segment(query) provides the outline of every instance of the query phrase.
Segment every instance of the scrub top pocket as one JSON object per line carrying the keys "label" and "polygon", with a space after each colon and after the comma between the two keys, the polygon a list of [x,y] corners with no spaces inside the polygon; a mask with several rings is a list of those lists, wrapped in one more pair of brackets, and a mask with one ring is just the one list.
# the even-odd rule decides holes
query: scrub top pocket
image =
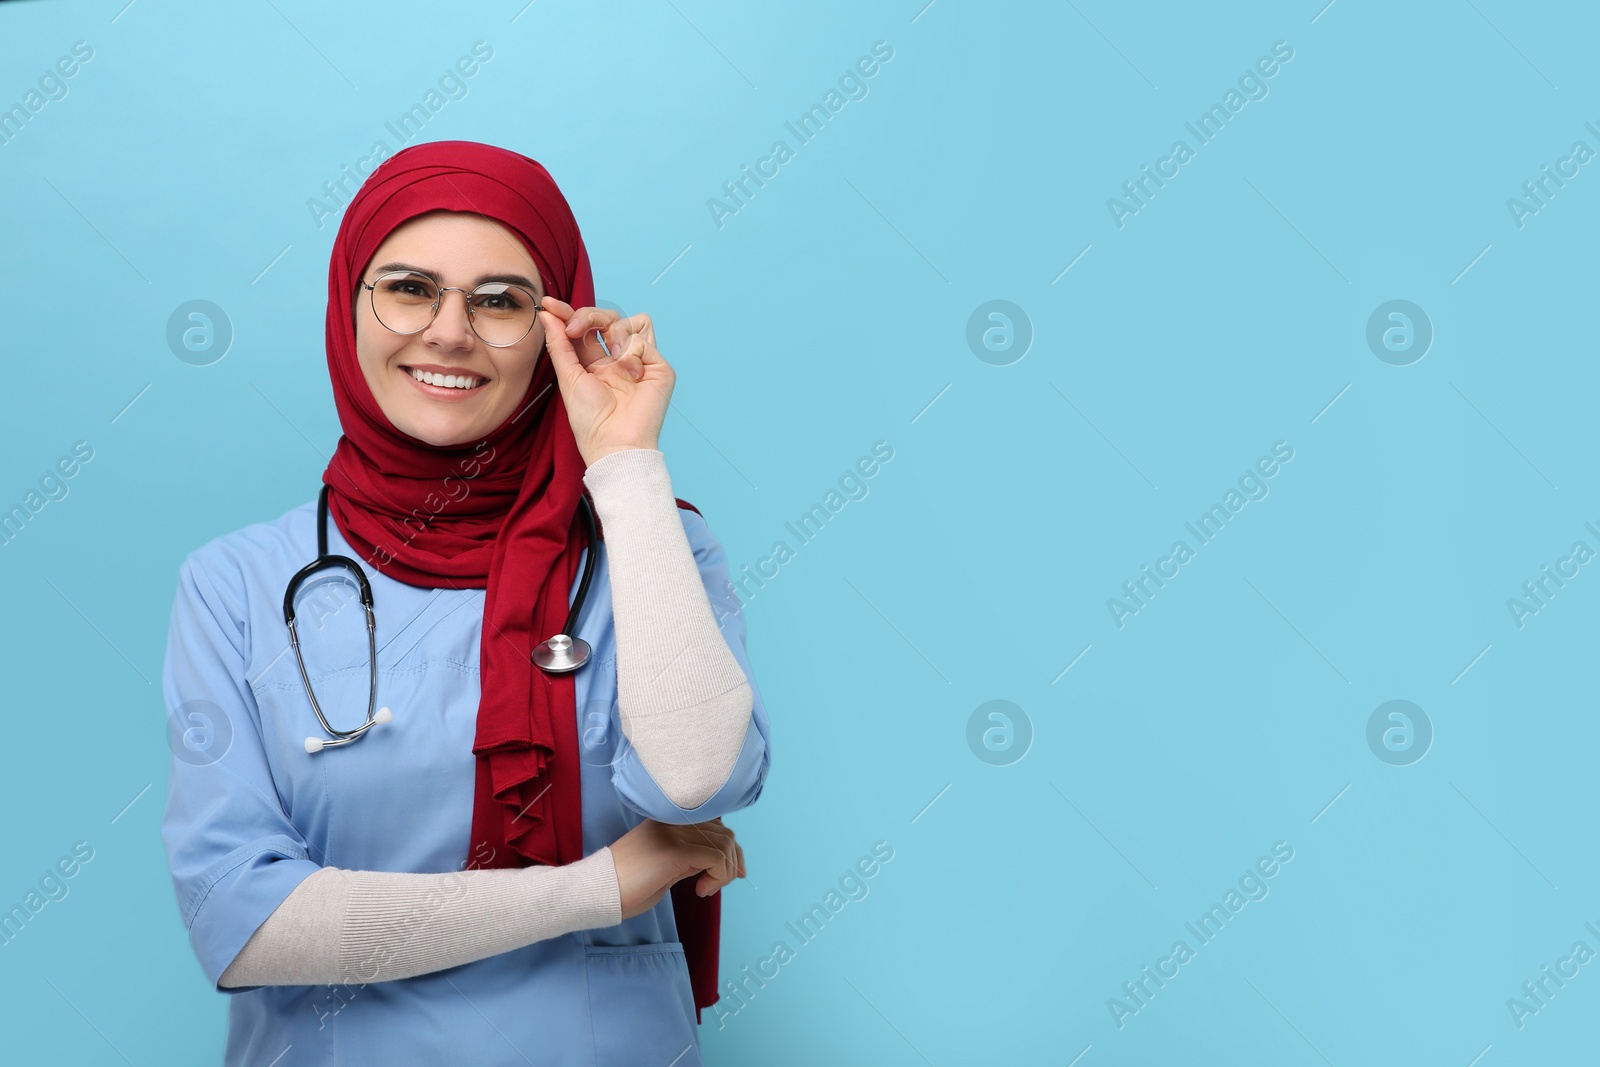
{"label": "scrub top pocket", "polygon": [[597,1067],[627,1067],[647,1064],[658,1067],[703,1067],[696,1028],[693,998],[682,943],[674,941],[621,946],[585,945],[585,961]]}

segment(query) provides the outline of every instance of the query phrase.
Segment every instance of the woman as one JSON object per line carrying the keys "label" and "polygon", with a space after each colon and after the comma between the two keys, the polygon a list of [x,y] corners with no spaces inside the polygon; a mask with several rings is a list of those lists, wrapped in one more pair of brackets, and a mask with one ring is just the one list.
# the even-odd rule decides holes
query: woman
{"label": "woman", "polygon": [[[749,673],[742,622],[721,548],[696,510],[674,498],[657,440],[674,380],[646,317],[595,309],[587,251],[567,203],[542,166],[517,153],[465,141],[407,147],[376,169],[347,208],[331,255],[326,354],[343,435],[324,475],[326,553],[349,557],[371,585],[370,615],[351,572],[325,568],[284,593],[295,573],[318,556],[318,501],[209,542],[181,566],[162,681],[175,738],[163,832],[181,915],[206,976],[231,999],[225,1063],[699,1064],[698,1011],[716,999],[717,890],[744,872],[742,851],[718,817],[756,801],[769,766],[767,718]],[[577,672],[550,673],[531,662],[544,639],[563,633],[588,548],[585,491],[600,528],[593,577],[571,634],[593,650]],[[347,742],[322,728],[312,698],[337,732],[375,724]]]}

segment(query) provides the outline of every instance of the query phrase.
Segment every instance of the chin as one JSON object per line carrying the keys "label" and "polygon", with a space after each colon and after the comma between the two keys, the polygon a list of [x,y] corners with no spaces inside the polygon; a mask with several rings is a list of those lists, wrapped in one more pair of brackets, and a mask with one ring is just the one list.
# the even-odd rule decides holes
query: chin
{"label": "chin", "polygon": [[407,434],[425,443],[439,447],[448,447],[472,441],[481,435],[476,432],[476,420],[471,421],[450,419],[424,418],[411,420],[407,427],[401,427]]}

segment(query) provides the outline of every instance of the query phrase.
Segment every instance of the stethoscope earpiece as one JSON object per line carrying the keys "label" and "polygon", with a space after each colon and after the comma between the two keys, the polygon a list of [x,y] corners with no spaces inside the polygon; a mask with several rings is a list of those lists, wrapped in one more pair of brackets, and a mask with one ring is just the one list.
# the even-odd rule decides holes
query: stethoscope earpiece
{"label": "stethoscope earpiece", "polygon": [[344,743],[361,735],[370,725],[385,724],[391,722],[394,718],[391,710],[386,706],[378,709],[368,723],[342,740],[329,740],[307,737],[305,741],[305,749],[310,754],[315,754],[332,745]]}

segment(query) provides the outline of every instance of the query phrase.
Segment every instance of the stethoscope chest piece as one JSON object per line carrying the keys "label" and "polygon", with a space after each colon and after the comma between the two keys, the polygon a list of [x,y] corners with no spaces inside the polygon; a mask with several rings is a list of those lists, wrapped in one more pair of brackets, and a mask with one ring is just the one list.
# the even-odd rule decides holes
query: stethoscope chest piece
{"label": "stethoscope chest piece", "polygon": [[586,641],[563,634],[558,634],[536,646],[532,653],[532,660],[541,669],[550,673],[565,673],[577,670],[587,662],[591,653],[591,647]]}
{"label": "stethoscope chest piece", "polygon": [[581,668],[590,658],[591,646],[582,639],[570,635],[576,630],[595,568],[595,559],[598,534],[591,507],[587,498],[580,495],[579,502],[588,544],[581,578],[563,631],[534,647],[531,653],[532,662],[546,673],[569,673]]}

